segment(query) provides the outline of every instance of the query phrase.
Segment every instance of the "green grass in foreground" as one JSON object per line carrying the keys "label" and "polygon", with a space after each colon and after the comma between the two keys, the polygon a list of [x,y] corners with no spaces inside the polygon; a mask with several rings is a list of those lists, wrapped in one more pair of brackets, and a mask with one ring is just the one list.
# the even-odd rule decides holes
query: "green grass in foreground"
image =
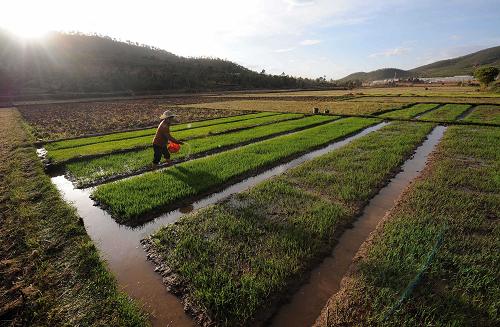
{"label": "green grass in foreground", "polygon": [[416,105],[403,109],[393,111],[380,115],[380,117],[389,118],[396,118],[409,119],[438,106],[438,104],[416,104]]}
{"label": "green grass in foreground", "polygon": [[447,104],[439,108],[423,115],[418,120],[431,121],[435,121],[439,122],[444,121],[454,121],[458,117],[464,112],[471,107],[471,105],[455,104]]}
{"label": "green grass in foreground", "polygon": [[[171,156],[172,159],[184,159],[189,155],[193,155],[225,147],[230,146],[279,133],[290,131],[337,119],[339,117],[333,116],[310,116],[300,119],[290,120],[231,133],[196,139],[187,142],[189,145],[182,146],[181,151]],[[101,157],[67,164],[66,167],[77,185],[84,186],[92,183],[104,178],[108,178],[116,175],[130,173],[151,165],[153,153],[152,147],[140,151],[114,154],[112,154]]]}
{"label": "green grass in foreground", "polygon": [[118,291],[115,280],[99,257],[98,251],[86,233],[84,226],[80,224],[74,209],[65,203],[46,175],[31,143],[35,140],[24,127],[18,112],[14,109],[3,108],[0,112],[0,154],[2,159],[0,169],[0,325],[5,326],[143,326],[149,324],[135,304],[123,294]]}
{"label": "green grass in foreground", "polygon": [[474,108],[471,113],[462,120],[466,122],[481,123],[485,123],[496,124],[500,125],[500,106],[490,105],[481,105]]}
{"label": "green grass in foreground", "polygon": [[[500,226],[500,153],[497,148],[500,143],[500,129],[491,127],[454,126],[449,128],[429,169],[425,171],[424,176],[411,186],[383,225],[379,226],[372,241],[364,246],[363,257],[347,278],[342,289],[329,302],[329,323],[325,322],[327,309],[323,310],[320,326],[330,326],[498,326],[500,322]],[[407,286],[411,284],[426,262],[434,247],[437,252],[411,294],[407,295],[400,306],[396,306]],[[439,234],[443,235],[441,246],[435,247]]]}
{"label": "green grass in foreground", "polygon": [[[122,132],[90,137],[85,137],[54,142],[46,144],[45,147],[48,151],[66,148],[77,147],[85,145],[106,142],[138,137],[150,135],[154,135],[156,131],[156,127],[154,128],[150,128],[133,131]],[[262,112],[260,113],[250,114],[227,117],[200,121],[196,121],[188,123],[178,124],[171,126],[171,131],[173,132],[188,129],[192,129],[202,127],[251,119],[276,115],[280,113],[270,112]]]}
{"label": "green grass in foreground", "polygon": [[[85,145],[77,147],[66,148],[49,151],[47,157],[53,162],[60,162],[80,157],[96,155],[100,155],[122,150],[147,147],[152,144],[153,134],[144,136],[104,142]],[[184,129],[177,132],[173,133],[174,137],[181,140],[203,137],[214,134],[219,134],[245,128],[249,128],[260,125],[300,118],[304,116],[300,114],[282,114],[275,115],[221,124],[207,126],[190,129]]]}
{"label": "green grass in foreground", "polygon": [[365,204],[399,168],[431,130],[432,125],[406,122],[395,122],[348,145],[304,164],[285,173],[260,184],[249,191],[238,194],[222,202],[184,217],[175,224],[165,226],[152,236],[154,248],[187,288],[189,298],[197,307],[206,308],[205,313],[219,325],[251,325],[251,319],[271,307],[273,300],[282,298],[294,281],[300,281],[304,273],[312,269],[317,262],[330,253],[335,240],[335,233],[354,219]]}
{"label": "green grass in foreground", "polygon": [[179,164],[165,170],[148,173],[132,178],[99,186],[93,193],[93,197],[106,206],[116,219],[121,222],[133,223],[138,218],[147,214],[158,212],[170,206],[179,206],[183,199],[199,195],[240,176],[275,164],[281,160],[306,152],[317,147],[331,142],[343,136],[360,130],[379,121],[374,119],[347,118],[292,134],[279,137],[249,145],[207,157]]}

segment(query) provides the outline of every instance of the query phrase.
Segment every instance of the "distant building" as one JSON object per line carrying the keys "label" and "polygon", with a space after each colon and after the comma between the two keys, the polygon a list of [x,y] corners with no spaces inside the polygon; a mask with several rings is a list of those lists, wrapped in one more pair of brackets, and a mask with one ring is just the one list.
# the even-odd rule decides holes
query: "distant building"
{"label": "distant building", "polygon": [[463,82],[461,83],[472,82],[474,79],[474,77],[469,75],[462,75],[458,76],[448,77],[443,77],[423,78],[418,78],[421,80],[426,83],[456,83]]}
{"label": "distant building", "polygon": [[395,78],[379,80],[375,80],[370,82],[364,82],[362,86],[387,86],[399,84],[416,83],[424,83],[431,84],[433,83],[446,84],[469,83],[475,81],[474,77],[469,75],[459,75],[461,76],[445,77],[419,78],[413,78],[407,79]]}
{"label": "distant building", "polygon": [[364,83],[363,85],[370,86],[378,86],[389,85],[393,85],[398,82],[402,81],[401,79],[397,78],[392,78],[390,79],[376,80],[369,82]]}

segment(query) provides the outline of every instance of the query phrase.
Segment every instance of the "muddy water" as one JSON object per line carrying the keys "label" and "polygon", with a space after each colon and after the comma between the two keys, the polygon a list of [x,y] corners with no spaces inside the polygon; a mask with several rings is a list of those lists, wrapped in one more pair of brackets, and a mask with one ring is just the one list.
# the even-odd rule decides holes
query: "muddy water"
{"label": "muddy water", "polygon": [[362,216],[354,222],[353,227],[345,231],[340,238],[331,255],[324,260],[317,268],[312,271],[309,281],[305,284],[295,293],[290,302],[282,306],[272,320],[271,325],[291,327],[296,326],[311,326],[315,321],[329,298],[339,290],[341,280],[347,271],[355,254],[386,213],[394,206],[397,199],[413,179],[417,177],[426,164],[427,158],[442,138],[446,127],[438,125],[428,136],[426,140],[416,151],[413,157],[404,163],[402,171],[393,178],[388,185],[381,190],[369,203],[364,210]]}
{"label": "muddy water", "polygon": [[57,187],[68,202],[72,202],[78,210],[78,214],[83,218],[86,230],[99,249],[102,256],[108,263],[110,269],[116,277],[122,289],[144,306],[145,310],[151,315],[151,321],[154,326],[193,326],[193,322],[184,312],[183,307],[178,298],[166,291],[159,274],[155,273],[153,265],[148,261],[140,243],[141,240],[162,226],[173,222],[186,213],[214,203],[232,194],[246,190],[260,182],[281,173],[302,163],[345,145],[353,140],[386,126],[389,123],[379,123],[343,140],[331,144],[321,149],[306,154],[294,160],[233,185],[222,191],[211,195],[186,207],[167,213],[140,227],[132,228],[120,225],[103,210],[96,206],[89,197],[92,189],[75,189],[70,181],[66,179],[63,175],[52,177],[52,181]]}
{"label": "muddy water", "polygon": [[[155,230],[155,226],[149,225],[139,229],[131,229],[117,224],[105,211],[93,205],[93,201],[89,197],[91,190],[74,189],[72,183],[63,176],[52,177],[53,183],[57,186],[67,201],[72,202],[76,206],[79,216],[83,218],[86,230],[100,251],[101,255],[108,263],[110,269],[116,277],[121,288],[133,298],[143,305],[146,312],[150,314],[152,325],[157,326],[190,326],[194,325],[190,318],[184,313],[183,306],[175,296],[167,292],[162,283],[161,276],[155,273],[153,265],[146,260],[145,254],[140,243],[140,239],[145,237]],[[165,224],[174,221],[181,214],[173,215],[161,221]]]}

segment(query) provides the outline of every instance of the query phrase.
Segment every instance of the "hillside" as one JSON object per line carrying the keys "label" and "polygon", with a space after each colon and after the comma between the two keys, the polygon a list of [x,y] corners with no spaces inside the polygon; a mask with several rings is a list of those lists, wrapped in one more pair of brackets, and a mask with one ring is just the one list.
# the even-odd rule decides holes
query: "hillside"
{"label": "hillside", "polygon": [[393,77],[400,78],[407,78],[413,75],[408,71],[403,70],[395,68],[384,68],[373,71],[369,72],[357,72],[349,75],[339,80],[341,82],[351,81],[354,80],[369,81],[386,79],[395,78]]}
{"label": "hillside", "polygon": [[53,33],[42,40],[29,42],[20,40],[5,32],[0,30],[0,43],[2,47],[0,54],[0,95],[6,95],[81,92],[103,92],[173,90],[200,90],[262,88],[293,88],[314,86],[315,82],[311,80],[274,75],[260,74],[235,63],[226,60],[210,58],[185,58],[160,49],[129,42],[122,42],[106,37],[91,35]]}
{"label": "hillside", "polygon": [[411,70],[411,72],[421,77],[436,77],[445,76],[468,75],[473,75],[474,67],[485,65],[494,66],[500,68],[500,46],[497,46],[479,51],[468,55],[451,59],[438,61],[434,63],[418,67]]}
{"label": "hillside", "polygon": [[343,82],[354,80],[369,81],[394,78],[396,72],[397,78],[420,77],[438,77],[464,75],[472,75],[476,66],[490,65],[500,68],[500,46],[497,46],[479,51],[471,54],[451,59],[443,60],[409,70],[404,70],[393,68],[386,68],[368,72],[359,72],[351,74],[338,81]]}

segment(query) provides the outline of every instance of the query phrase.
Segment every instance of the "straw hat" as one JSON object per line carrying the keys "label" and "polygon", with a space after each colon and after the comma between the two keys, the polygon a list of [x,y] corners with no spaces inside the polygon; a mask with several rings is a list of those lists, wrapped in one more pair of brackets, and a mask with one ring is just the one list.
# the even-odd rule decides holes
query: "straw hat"
{"label": "straw hat", "polygon": [[160,117],[160,119],[165,119],[171,117],[175,117],[176,115],[171,112],[172,111],[166,110]]}

